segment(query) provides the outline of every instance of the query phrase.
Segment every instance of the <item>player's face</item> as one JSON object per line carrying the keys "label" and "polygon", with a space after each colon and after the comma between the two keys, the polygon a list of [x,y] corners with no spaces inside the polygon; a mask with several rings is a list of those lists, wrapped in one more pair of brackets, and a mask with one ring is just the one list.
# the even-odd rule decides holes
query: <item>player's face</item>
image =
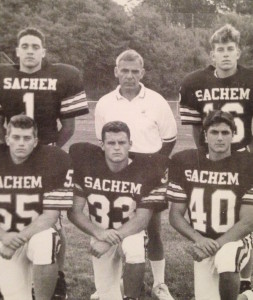
{"label": "player's face", "polygon": [[120,86],[121,86],[121,90],[132,90],[134,91],[139,90],[139,83],[140,81],[143,77],[145,72],[143,67],[141,66],[141,62],[137,59],[138,60],[131,61],[127,61],[121,60],[118,65],[119,66],[115,67],[115,77],[118,78]]}
{"label": "player's face", "polygon": [[231,155],[231,146],[233,135],[231,128],[225,123],[221,123],[215,124],[209,127],[206,133],[206,138],[208,145],[209,152],[210,158],[212,158],[221,159]]}
{"label": "player's face", "polygon": [[24,162],[29,156],[38,143],[38,139],[34,137],[34,135],[33,128],[26,129],[18,128],[11,127],[11,131],[10,131],[9,135],[6,136],[6,142],[9,147],[11,156],[14,163],[18,164]]}
{"label": "player's face", "polygon": [[102,149],[103,149],[105,153],[105,157],[107,161],[115,163],[119,163],[123,162],[128,161],[128,154],[131,147],[131,142],[128,138],[127,134],[124,132],[120,132],[116,133],[112,132],[106,132],[105,135],[105,139],[102,145]]}
{"label": "player's face", "polygon": [[24,36],[20,39],[18,47],[16,49],[16,54],[20,61],[20,70],[26,73],[32,73],[37,71],[41,69],[42,60],[45,56],[45,50],[42,45],[42,42],[38,37],[30,35],[25,35],[27,36]]}
{"label": "player's face", "polygon": [[232,72],[236,71],[237,67],[237,62],[240,57],[240,50],[235,42],[229,42],[227,43],[216,43],[212,52],[211,53],[212,59],[218,72],[220,71],[223,72],[227,72],[231,71]]}

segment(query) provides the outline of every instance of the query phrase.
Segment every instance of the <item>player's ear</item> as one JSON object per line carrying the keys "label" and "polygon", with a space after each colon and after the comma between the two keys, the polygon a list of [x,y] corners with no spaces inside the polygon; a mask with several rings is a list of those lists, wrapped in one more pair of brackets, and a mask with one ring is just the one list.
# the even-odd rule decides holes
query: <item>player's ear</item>
{"label": "player's ear", "polygon": [[117,79],[118,77],[118,67],[116,65],[114,69],[114,74]]}
{"label": "player's ear", "polygon": [[101,141],[99,141],[99,143],[103,151],[104,151],[104,143]]}
{"label": "player's ear", "polygon": [[239,59],[241,55],[241,51],[239,47],[237,45],[237,59]]}
{"label": "player's ear", "polygon": [[207,142],[207,135],[205,130],[204,132],[204,136],[206,144]]}
{"label": "player's ear", "polygon": [[7,134],[5,137],[6,144],[9,146],[9,136]]}
{"label": "player's ear", "polygon": [[129,141],[130,147],[131,149],[133,142],[132,144],[132,140]]}
{"label": "player's ear", "polygon": [[47,49],[43,48],[42,57],[44,58],[46,55],[46,50]]}
{"label": "player's ear", "polygon": [[38,144],[38,138],[36,136],[33,148],[35,148]]}
{"label": "player's ear", "polygon": [[210,57],[212,62],[215,63],[215,59],[214,52],[213,50],[211,51],[210,52]]}
{"label": "player's ear", "polygon": [[16,56],[19,57],[19,49],[20,48],[16,47]]}

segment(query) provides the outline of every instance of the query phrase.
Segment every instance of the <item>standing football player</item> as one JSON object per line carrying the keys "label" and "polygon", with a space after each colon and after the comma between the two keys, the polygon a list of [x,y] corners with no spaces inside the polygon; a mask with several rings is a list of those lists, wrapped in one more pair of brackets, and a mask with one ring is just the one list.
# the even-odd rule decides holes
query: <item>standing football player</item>
{"label": "standing football player", "polygon": [[[240,38],[240,33],[232,26],[227,24],[215,32],[210,39],[210,43],[212,48],[211,55],[213,64],[203,70],[199,70],[188,75],[183,81],[180,93],[181,97],[180,110],[182,124],[193,126],[193,136],[197,147],[201,146],[205,144],[204,136],[201,130],[201,126],[203,118],[208,112],[217,109],[228,112],[233,114],[236,127],[236,131],[232,143],[232,150],[248,150],[252,149],[252,132],[251,128],[253,113],[253,71],[238,65],[238,60],[240,56],[240,50],[239,46]],[[251,288],[252,257],[248,264],[241,274],[241,292]]]}
{"label": "standing football player", "polygon": [[[5,131],[4,124],[5,120],[8,122],[13,115],[24,113],[34,119],[38,126],[38,135],[40,143],[45,144],[52,144],[61,147],[70,139],[74,132],[75,126],[75,117],[87,113],[88,109],[85,93],[83,89],[83,82],[80,72],[73,66],[62,64],[52,64],[43,60],[46,54],[45,43],[45,38],[42,32],[34,28],[26,28],[18,33],[17,42],[16,54],[19,59],[19,65],[4,65],[0,66],[0,141],[4,142]],[[54,299],[66,299],[66,285],[63,272],[65,252],[65,240],[64,229],[61,230],[62,247],[59,256],[59,278]],[[60,121],[61,127],[58,131],[57,124],[57,120]]]}
{"label": "standing football player", "polygon": [[38,145],[37,127],[33,119],[24,115],[18,115],[11,118],[7,127],[6,144],[0,145],[0,287],[5,300],[32,300],[32,285],[33,283],[36,300],[51,300],[56,285],[58,268],[56,257],[61,244],[60,237],[54,226],[59,216],[59,209],[68,208],[72,202],[72,197],[63,190],[64,185],[69,186],[72,182],[66,182],[66,178],[70,178],[69,174],[70,160],[65,152],[56,147]]}
{"label": "standing football player", "polygon": [[[144,62],[142,56],[134,50],[126,50],[117,57],[115,71],[114,69],[115,76],[119,81],[119,85],[115,90],[104,96],[98,101],[95,111],[95,125],[97,138],[101,140],[102,127],[109,121],[121,120],[127,124],[130,130],[133,143],[130,156],[147,156],[158,152],[163,154],[169,156],[175,144],[177,132],[176,123],[170,107],[164,98],[156,92],[145,87],[140,81],[143,77],[145,72],[144,67]],[[148,228],[148,234],[149,240],[147,248],[148,250],[148,257],[150,261],[154,280],[152,292],[157,299],[165,300],[171,300],[172,298],[167,287],[164,282],[165,278],[165,263],[163,247],[160,230],[161,230],[161,213],[154,213]]]}
{"label": "standing football player", "polygon": [[[252,199],[253,185],[253,173],[252,169],[253,155],[248,152],[231,152],[232,139],[236,131],[236,125],[231,114],[226,112],[216,110],[209,113],[203,123],[205,138],[208,145],[208,152],[195,149],[185,150],[174,155],[170,167],[170,178],[167,193],[169,199],[172,203],[170,213],[170,222],[172,226],[191,241],[191,253],[194,259],[194,276],[195,300],[237,300],[240,289],[240,280],[239,273],[249,261],[253,239],[251,233],[253,229],[253,203]],[[253,295],[252,291],[247,290],[242,294],[248,299],[252,299]],[[189,212],[190,224],[184,217],[187,209]]]}
{"label": "standing football player", "polygon": [[[102,131],[102,151],[100,147],[89,144],[76,144],[69,147],[74,169],[74,201],[73,206],[68,215],[71,221],[84,232],[92,236],[91,250],[96,288],[98,292],[100,300],[122,300],[122,295],[120,289],[120,281],[122,273],[122,261],[121,256],[125,257],[125,265],[123,277],[125,299],[139,299],[141,292],[144,277],[145,265],[145,246],[144,240],[145,234],[142,230],[146,228],[154,210],[162,210],[168,205],[164,202],[166,187],[161,185],[166,183],[166,175],[167,158],[159,155],[152,158],[140,157],[129,159],[128,154],[131,147],[130,132],[128,127],[124,122],[114,121],[104,125]],[[89,209],[89,217],[82,212],[87,201]]]}
{"label": "standing football player", "polygon": [[[38,136],[41,143],[46,144],[55,144],[61,147],[68,141],[73,134],[75,126],[75,121],[74,117],[84,114],[88,112],[86,97],[83,87],[83,83],[80,72],[73,66],[62,64],[52,64],[42,59],[46,56],[45,41],[45,37],[40,31],[34,28],[26,28],[18,33],[17,40],[18,44],[16,50],[16,54],[19,59],[19,65],[0,65],[0,108],[2,140],[4,142],[4,130],[3,126],[5,119],[8,121],[14,115],[23,113],[35,119],[38,126]],[[62,126],[60,130],[57,129],[57,120],[59,120]]]}

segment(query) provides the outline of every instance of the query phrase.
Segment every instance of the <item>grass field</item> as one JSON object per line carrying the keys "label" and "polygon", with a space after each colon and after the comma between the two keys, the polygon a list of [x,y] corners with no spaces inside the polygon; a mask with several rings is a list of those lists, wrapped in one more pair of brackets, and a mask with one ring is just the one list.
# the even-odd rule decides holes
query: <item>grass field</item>
{"label": "grass field", "polygon": [[[193,264],[192,260],[185,250],[189,243],[183,238],[169,225],[168,218],[168,211],[164,211],[162,221],[162,236],[166,257],[166,281],[173,296],[178,300],[190,300],[193,296]],[[65,269],[69,295],[69,300],[89,300],[89,295],[95,291],[92,268],[91,258],[88,252],[89,244],[89,237],[81,232],[71,224],[65,217],[64,221],[67,238],[67,251]],[[76,126],[76,130],[75,134],[65,148],[67,150],[70,144],[83,141],[96,143],[94,128],[94,103],[90,103],[90,114],[84,117],[77,119]],[[177,107],[173,103],[171,106],[178,124],[178,140],[173,152],[177,152],[183,149],[194,147],[193,138],[189,126],[180,126],[179,118],[177,114]],[[146,281],[149,286],[152,286],[152,276],[149,264],[147,261]],[[150,295],[145,295],[145,299],[151,299]]]}

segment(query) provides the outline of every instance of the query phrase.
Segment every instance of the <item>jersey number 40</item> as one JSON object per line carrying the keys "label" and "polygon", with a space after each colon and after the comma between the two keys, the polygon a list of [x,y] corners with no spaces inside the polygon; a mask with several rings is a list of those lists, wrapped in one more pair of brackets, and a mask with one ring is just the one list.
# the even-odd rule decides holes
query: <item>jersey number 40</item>
{"label": "jersey number 40", "polygon": [[212,193],[206,201],[210,202],[209,211],[205,211],[204,206],[205,188],[194,188],[191,195],[190,206],[191,218],[193,225],[194,229],[204,233],[208,232],[207,231],[207,218],[210,219],[210,227],[217,233],[223,233],[227,231],[234,225],[235,221],[235,217],[236,195],[232,190],[218,189]]}

